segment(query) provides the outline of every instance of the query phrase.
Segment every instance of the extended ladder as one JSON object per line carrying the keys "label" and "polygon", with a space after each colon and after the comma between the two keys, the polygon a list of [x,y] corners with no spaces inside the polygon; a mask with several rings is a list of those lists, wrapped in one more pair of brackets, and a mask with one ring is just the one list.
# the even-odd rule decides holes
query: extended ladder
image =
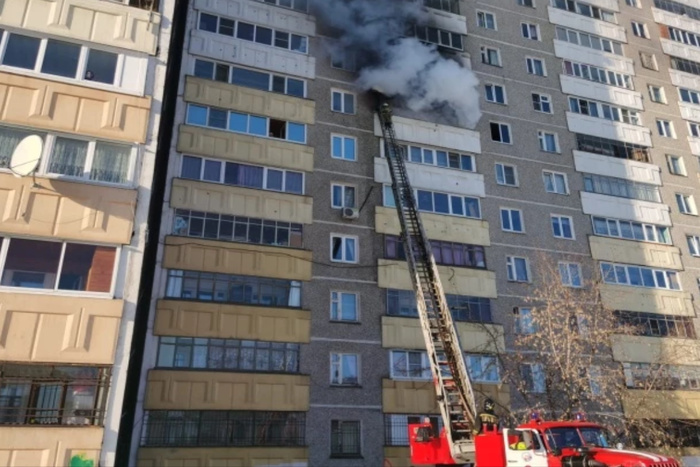
{"label": "extended ladder", "polygon": [[453,458],[456,463],[474,462],[475,448],[471,430],[475,421],[475,406],[474,397],[458,338],[446,300],[429,242],[422,225],[415,198],[407,174],[402,147],[398,145],[392,122],[391,108],[386,102],[380,106],[379,117],[384,139],[385,154],[392,180],[392,189],[402,232],[402,238],[417,302],[417,307],[431,368],[445,432]]}

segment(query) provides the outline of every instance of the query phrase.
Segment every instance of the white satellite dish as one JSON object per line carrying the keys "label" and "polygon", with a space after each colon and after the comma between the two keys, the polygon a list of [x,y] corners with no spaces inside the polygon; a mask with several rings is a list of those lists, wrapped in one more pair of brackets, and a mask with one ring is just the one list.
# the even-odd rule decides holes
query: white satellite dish
{"label": "white satellite dish", "polygon": [[41,137],[37,135],[30,135],[21,140],[13,152],[10,161],[9,167],[15,176],[23,177],[32,174],[37,168],[40,161],[43,148],[43,141]]}

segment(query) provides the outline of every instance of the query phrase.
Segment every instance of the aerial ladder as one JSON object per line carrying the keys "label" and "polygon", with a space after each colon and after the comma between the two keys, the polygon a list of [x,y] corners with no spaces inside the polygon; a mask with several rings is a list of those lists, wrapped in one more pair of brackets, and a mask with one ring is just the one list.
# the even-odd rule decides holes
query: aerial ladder
{"label": "aerial ladder", "polygon": [[475,463],[475,446],[472,430],[475,423],[476,409],[474,396],[458,337],[446,299],[428,238],[423,227],[415,198],[406,169],[404,149],[397,143],[390,104],[383,102],[379,108],[379,118],[383,135],[385,154],[392,180],[392,191],[401,228],[401,235],[416,298],[418,312],[436,392],[437,400],[444,426],[444,435],[450,447],[453,463]]}

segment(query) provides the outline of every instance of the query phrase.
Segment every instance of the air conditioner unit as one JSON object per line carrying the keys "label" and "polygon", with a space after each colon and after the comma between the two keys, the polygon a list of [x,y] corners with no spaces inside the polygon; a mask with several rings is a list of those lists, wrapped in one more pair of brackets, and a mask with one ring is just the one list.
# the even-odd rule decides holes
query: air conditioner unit
{"label": "air conditioner unit", "polygon": [[342,209],[342,217],[345,219],[357,219],[359,216],[359,210],[356,208],[352,208],[346,207]]}

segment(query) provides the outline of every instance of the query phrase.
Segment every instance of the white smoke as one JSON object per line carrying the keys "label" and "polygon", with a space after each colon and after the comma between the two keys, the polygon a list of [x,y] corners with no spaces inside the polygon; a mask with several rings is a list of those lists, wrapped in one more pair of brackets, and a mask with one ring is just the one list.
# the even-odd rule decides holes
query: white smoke
{"label": "white smoke", "polygon": [[414,38],[404,37],[409,26],[413,24],[429,24],[429,16],[422,7],[422,0],[312,0],[314,13],[327,25],[339,33],[339,41],[334,50],[353,54],[359,67],[358,85],[365,90],[374,89],[390,97],[398,97],[411,111],[423,113],[438,113],[446,120],[463,127],[473,128],[481,116],[479,105],[478,80],[472,72],[456,61],[445,57],[439,53],[436,46],[427,45]]}

